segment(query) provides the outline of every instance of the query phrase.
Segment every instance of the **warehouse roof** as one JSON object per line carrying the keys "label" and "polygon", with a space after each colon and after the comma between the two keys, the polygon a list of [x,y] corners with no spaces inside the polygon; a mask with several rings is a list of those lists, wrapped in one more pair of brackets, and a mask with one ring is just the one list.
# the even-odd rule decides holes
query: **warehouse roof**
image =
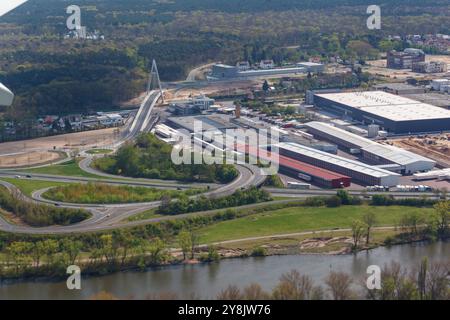
{"label": "warehouse roof", "polygon": [[[278,162],[280,166],[288,167],[302,172],[311,176],[321,178],[328,181],[340,179],[350,179],[350,177],[341,174],[325,169],[321,168],[287,157],[278,154]],[[256,157],[258,149],[254,147],[247,145],[245,146],[242,145],[238,146],[242,149],[245,147],[247,151],[251,156]],[[259,159],[270,160],[273,160],[269,157],[265,157],[264,154],[268,151],[260,150],[258,154]]]}
{"label": "warehouse roof", "polygon": [[323,122],[313,121],[314,122],[309,122],[305,124],[306,127],[318,130],[327,134],[335,137],[338,139],[346,141],[355,145],[361,148],[366,147],[375,143],[375,142],[347,131]]}
{"label": "warehouse roof", "polygon": [[333,93],[317,94],[317,96],[337,102],[351,107],[358,108],[379,106],[388,105],[392,105],[413,104],[417,103],[417,101],[381,91],[368,91],[366,92],[353,92]]}
{"label": "warehouse roof", "polygon": [[349,179],[351,178],[328,170],[313,166],[309,164],[283,156],[279,156],[279,164],[282,166],[288,167],[302,172],[311,176],[321,178],[328,181],[340,179]]}
{"label": "warehouse roof", "polygon": [[443,109],[429,104],[422,103],[408,98],[380,91],[371,91],[367,92],[351,92],[343,93],[317,94],[317,96],[328,100],[355,108],[371,114],[395,121],[428,120],[433,119],[450,119],[450,110]]}
{"label": "warehouse roof", "polygon": [[392,146],[375,143],[374,144],[363,149],[363,150],[376,155],[397,164],[402,165],[407,165],[419,162],[425,162],[434,165],[435,161],[432,160],[406,150],[402,149]]}
{"label": "warehouse roof", "polygon": [[278,144],[279,148],[287,150],[310,157],[320,160],[342,167],[371,176],[377,178],[392,176],[400,176],[399,174],[393,173],[389,171],[379,168],[357,161],[348,159],[335,155],[334,155],[314,149],[294,143],[282,143]]}
{"label": "warehouse roof", "polygon": [[341,140],[347,141],[357,146],[367,152],[373,154],[400,165],[407,165],[419,162],[425,162],[434,165],[434,161],[409,151],[388,145],[384,145],[352,133],[322,122],[310,122],[305,124],[308,127],[324,132]]}

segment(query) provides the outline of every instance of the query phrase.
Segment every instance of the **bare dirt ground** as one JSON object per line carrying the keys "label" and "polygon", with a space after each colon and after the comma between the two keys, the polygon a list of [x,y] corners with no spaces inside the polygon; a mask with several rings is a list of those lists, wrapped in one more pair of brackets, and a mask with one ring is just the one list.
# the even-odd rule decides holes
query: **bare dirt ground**
{"label": "bare dirt ground", "polygon": [[[438,77],[445,77],[449,75],[449,72],[445,73],[424,74],[420,73],[416,73],[409,70],[404,70],[390,69],[386,67],[387,63],[388,62],[384,59],[381,60],[367,61],[369,67],[365,67],[363,70],[375,75],[376,75],[392,79],[398,79],[405,80],[411,77],[419,78],[424,77],[424,78],[432,76],[433,78]],[[442,55],[426,55],[426,61],[441,61],[450,64],[450,56]]]}
{"label": "bare dirt ground", "polygon": [[230,93],[237,90],[247,91],[255,87],[259,87],[261,85],[260,81],[242,80],[237,81],[229,82],[212,82],[208,84],[195,86],[195,85],[180,89],[166,92],[166,102],[169,102],[173,100],[187,99],[189,96],[203,94],[207,95],[211,95],[223,93]]}
{"label": "bare dirt ground", "polygon": [[44,163],[58,159],[59,155],[53,152],[48,152],[55,148],[59,150],[63,149],[68,151],[75,150],[82,148],[87,148],[94,147],[100,144],[105,145],[112,144],[118,135],[118,128],[108,128],[99,130],[82,132],[55,136],[39,138],[30,140],[0,143],[0,166],[7,167],[17,167],[32,164],[37,164]]}
{"label": "bare dirt ground", "polygon": [[56,152],[42,151],[33,151],[29,152],[0,156],[0,168],[11,168],[23,166],[29,166],[53,162],[62,159],[62,155]]}
{"label": "bare dirt ground", "polygon": [[408,150],[434,160],[437,161],[439,166],[447,168],[450,167],[450,135],[445,134],[443,135],[434,135],[426,136],[423,138],[413,138],[401,139],[389,140],[396,146]]}

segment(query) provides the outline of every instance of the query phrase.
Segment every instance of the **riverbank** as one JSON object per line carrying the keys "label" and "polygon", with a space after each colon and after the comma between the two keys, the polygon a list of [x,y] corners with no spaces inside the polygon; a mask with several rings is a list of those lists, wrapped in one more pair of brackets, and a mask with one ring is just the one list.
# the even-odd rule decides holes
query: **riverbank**
{"label": "riverbank", "polygon": [[[420,264],[423,258],[427,257],[430,263],[448,262],[449,242],[435,242],[430,244],[420,243],[387,247],[381,247],[355,255],[334,255],[312,254],[259,257],[250,257],[239,259],[224,259],[219,263],[211,263],[172,265],[148,268],[141,270],[134,269],[96,277],[82,274],[82,290],[68,290],[66,284],[66,278],[56,281],[23,281],[6,284],[0,284],[0,299],[47,299],[51,300],[66,299],[90,299],[105,291],[110,296],[120,299],[152,299],[169,297],[173,299],[214,299],[230,285],[236,286],[241,289],[252,284],[259,284],[263,290],[270,292],[279,282],[280,276],[296,269],[302,275],[309,277],[314,284],[324,286],[326,276],[332,272],[345,272],[351,277],[355,289],[362,290],[361,279],[367,276],[366,272],[368,265],[377,265],[384,267],[394,261],[400,262],[402,267],[412,270]],[[365,293],[360,291],[362,298]]]}

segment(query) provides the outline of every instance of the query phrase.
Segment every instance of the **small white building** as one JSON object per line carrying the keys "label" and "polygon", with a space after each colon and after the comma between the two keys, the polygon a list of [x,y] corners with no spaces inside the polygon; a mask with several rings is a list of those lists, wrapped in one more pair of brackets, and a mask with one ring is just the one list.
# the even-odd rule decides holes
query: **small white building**
{"label": "small white building", "polygon": [[450,80],[448,79],[434,79],[436,80],[432,80],[431,85],[434,91],[440,91],[441,87],[441,86],[446,85],[450,85]]}
{"label": "small white building", "polygon": [[250,70],[251,67],[249,62],[247,61],[240,61],[242,62],[238,62],[236,65],[239,71],[245,71]]}
{"label": "small white building", "polygon": [[261,60],[260,64],[260,68],[263,69],[271,69],[275,67],[274,61],[272,60]]}

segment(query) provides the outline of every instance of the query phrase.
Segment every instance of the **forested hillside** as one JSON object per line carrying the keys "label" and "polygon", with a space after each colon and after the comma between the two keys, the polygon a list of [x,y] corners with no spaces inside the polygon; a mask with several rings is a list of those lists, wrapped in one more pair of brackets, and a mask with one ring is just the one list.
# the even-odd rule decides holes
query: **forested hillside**
{"label": "forested hillside", "polygon": [[379,1],[383,11],[383,28],[379,31],[369,31],[366,27],[366,7],[374,1],[364,0],[227,0],[177,0],[171,1],[151,0],[81,0],[77,2],[82,11],[82,23],[91,32],[97,30],[105,36],[105,40],[87,40],[65,39],[68,2],[57,0],[31,0],[26,4],[0,19],[0,80],[13,89],[18,96],[13,107],[6,111],[3,119],[21,122],[39,115],[90,111],[115,106],[135,96],[145,88],[145,80],[152,58],[157,59],[162,79],[168,81],[183,79],[192,67],[210,61],[235,62],[242,59],[257,61],[264,58],[273,58],[277,63],[302,60],[314,55],[352,57],[364,59],[376,57],[378,53],[394,47],[401,47],[405,44],[385,42],[384,37],[389,34],[450,33],[450,3],[446,0],[411,0]]}

